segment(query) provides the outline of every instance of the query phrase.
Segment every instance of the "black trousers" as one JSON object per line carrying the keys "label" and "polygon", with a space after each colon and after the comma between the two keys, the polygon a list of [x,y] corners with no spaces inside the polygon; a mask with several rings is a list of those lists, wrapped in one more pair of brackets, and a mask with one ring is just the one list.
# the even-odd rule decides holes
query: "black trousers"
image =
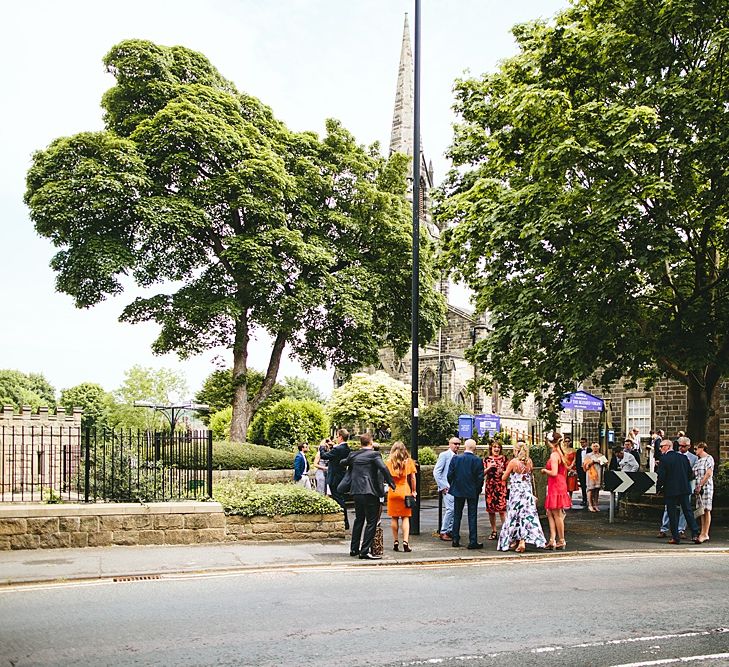
{"label": "black trousers", "polygon": [[346,505],[346,495],[338,493],[337,487],[344,477],[344,475],[339,476],[332,476],[327,482],[329,485],[332,498],[342,507],[344,515],[345,528],[350,529],[349,520]]}
{"label": "black trousers", "polygon": [[456,542],[460,541],[460,526],[464,507],[467,501],[468,507],[469,545],[474,545],[478,542],[477,535],[477,513],[479,496],[473,497],[454,497],[454,517],[452,533],[452,539]]}
{"label": "black trousers", "polygon": [[666,496],[665,501],[668,514],[670,530],[674,540],[679,541],[678,523],[679,517],[679,506],[692,532],[692,537],[697,537],[699,533],[699,529],[690,505],[690,495],[680,495],[678,496]]}
{"label": "black trousers", "polygon": [[588,503],[587,497],[586,478],[586,473],[584,470],[580,472],[578,469],[578,476],[582,498],[583,507],[587,507]]}
{"label": "black trousers", "polygon": [[[375,534],[380,512],[380,503],[379,498],[373,495],[365,494],[354,494],[355,514],[355,518],[352,528],[352,535],[351,539],[350,552],[359,552],[361,556],[367,554],[370,550]],[[362,537],[363,526],[364,528],[364,536]]]}

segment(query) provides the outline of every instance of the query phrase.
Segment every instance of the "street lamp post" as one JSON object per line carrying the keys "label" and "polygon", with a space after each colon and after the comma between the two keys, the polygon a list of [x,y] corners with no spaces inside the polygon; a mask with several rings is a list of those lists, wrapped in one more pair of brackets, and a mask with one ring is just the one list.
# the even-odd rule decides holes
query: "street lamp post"
{"label": "street lamp post", "polygon": [[162,404],[157,404],[151,401],[140,400],[133,403],[134,407],[142,407],[151,409],[155,412],[161,413],[167,420],[170,425],[170,432],[173,436],[176,425],[181,413],[185,411],[209,411],[209,406],[205,404],[188,401],[183,403],[166,405]]}
{"label": "street lamp post", "polygon": [[[414,43],[414,119],[413,166],[412,221],[412,283],[411,306],[411,336],[412,340],[411,353],[412,364],[411,373],[411,415],[412,419],[411,438],[411,452],[413,460],[417,463],[418,459],[419,380],[419,348],[418,344],[419,332],[419,244],[420,218],[420,29],[421,11],[420,0],[415,0]],[[418,492],[411,519],[411,534],[420,535],[420,473],[417,477]]]}

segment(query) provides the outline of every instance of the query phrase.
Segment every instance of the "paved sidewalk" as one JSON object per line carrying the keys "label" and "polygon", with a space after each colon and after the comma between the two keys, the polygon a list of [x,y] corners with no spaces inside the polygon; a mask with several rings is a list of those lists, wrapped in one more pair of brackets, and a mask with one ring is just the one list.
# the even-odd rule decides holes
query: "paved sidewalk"
{"label": "paved sidewalk", "polygon": [[[482,499],[479,515],[479,539],[485,541],[485,548],[476,552],[454,547],[434,536],[438,517],[437,500],[426,500],[421,511],[421,535],[410,537],[411,553],[393,552],[389,519],[384,515],[385,557],[382,561],[368,562],[350,558],[348,539],[319,542],[236,542],[211,545],[110,547],[13,551],[0,551],[0,585],[25,583],[167,575],[178,573],[215,572],[280,568],[391,565],[433,562],[525,558],[512,552],[496,552],[496,542],[487,540],[490,530]],[[667,539],[657,539],[658,526],[653,523],[617,520],[611,525],[608,521],[608,494],[603,494],[600,513],[591,513],[577,509],[568,511],[566,519],[567,548],[565,552],[546,552],[529,547],[525,555],[542,558],[555,558],[562,554],[610,552],[654,552],[729,549],[729,528],[716,526],[712,528],[711,542],[698,546],[688,541],[678,546],[667,545]],[[462,533],[463,543],[467,538],[467,523],[464,516]]]}

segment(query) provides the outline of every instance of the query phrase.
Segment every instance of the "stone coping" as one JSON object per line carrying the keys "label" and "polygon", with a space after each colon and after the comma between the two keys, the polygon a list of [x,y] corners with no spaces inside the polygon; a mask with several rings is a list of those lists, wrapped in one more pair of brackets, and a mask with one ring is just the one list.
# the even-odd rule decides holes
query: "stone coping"
{"label": "stone coping", "polygon": [[187,501],[183,502],[163,502],[143,504],[137,503],[98,503],[78,504],[66,503],[56,504],[34,503],[22,504],[18,503],[0,504],[0,519],[9,518],[49,517],[64,516],[139,515],[176,514],[218,513],[223,511],[221,503],[215,502]]}

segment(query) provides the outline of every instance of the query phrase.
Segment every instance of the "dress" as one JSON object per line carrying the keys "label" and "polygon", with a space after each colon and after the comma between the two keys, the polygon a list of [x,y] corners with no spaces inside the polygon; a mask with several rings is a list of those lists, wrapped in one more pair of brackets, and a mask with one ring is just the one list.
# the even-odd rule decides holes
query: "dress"
{"label": "dress", "polygon": [[[507,503],[506,498],[506,482],[501,480],[505,471],[507,463],[505,456],[501,455],[499,456],[489,456],[484,460],[485,480],[485,503],[487,513],[492,513],[505,512]],[[487,470],[487,465],[493,463],[497,465],[493,468]]]}
{"label": "dress", "polygon": [[567,454],[568,469],[567,476],[567,492],[571,495],[578,487],[578,477],[574,467],[576,457],[576,453],[574,450],[570,450]]}
{"label": "dress", "polygon": [[[707,454],[705,457],[699,457],[693,467],[693,471],[695,475],[696,482],[699,483],[708,469],[715,470],[715,463],[713,457]],[[713,472],[712,475],[702,487],[700,492],[703,508],[708,511],[712,511],[713,501],[714,485]]]}
{"label": "dress", "polygon": [[602,454],[598,452],[597,454],[591,452],[584,458],[584,462],[595,462],[591,466],[586,469],[586,476],[587,490],[601,489],[602,481],[602,465],[599,463],[602,458]]}
{"label": "dress", "polygon": [[508,552],[509,545],[520,540],[534,544],[538,547],[545,547],[546,541],[538,516],[535,499],[532,492],[532,475],[528,472],[512,472],[509,478],[509,495],[505,520],[501,529],[497,549]]}
{"label": "dress", "polygon": [[391,474],[396,485],[396,489],[388,491],[387,504],[387,510],[388,514],[391,518],[400,517],[410,517],[412,514],[412,509],[405,506],[404,496],[413,495],[408,482],[408,475],[416,473],[416,467],[415,463],[411,458],[407,458],[404,463],[404,470],[398,474],[393,467],[392,462],[388,460],[386,464]]}
{"label": "dress", "polygon": [[[557,476],[547,476],[547,492],[544,506],[546,510],[567,509],[571,507],[571,499],[567,489],[566,475],[567,469],[560,460]],[[551,456],[546,465],[546,469],[551,470],[552,461]]]}

